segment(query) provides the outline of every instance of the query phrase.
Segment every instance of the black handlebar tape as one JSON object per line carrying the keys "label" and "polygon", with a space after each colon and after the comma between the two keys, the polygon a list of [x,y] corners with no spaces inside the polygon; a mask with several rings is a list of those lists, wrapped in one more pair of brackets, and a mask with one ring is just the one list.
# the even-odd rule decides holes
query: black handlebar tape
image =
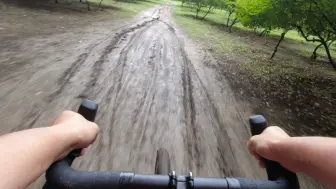
{"label": "black handlebar tape", "polygon": [[85,172],[75,170],[71,168],[72,161],[74,157],[68,156],[60,161],[56,162],[48,169],[46,173],[47,187],[42,189],[85,189],[83,188],[92,189],[104,189],[119,188],[121,176],[120,173],[112,172]]}
{"label": "black handlebar tape", "polygon": [[[289,188],[300,188],[297,176],[296,174],[288,170],[283,167],[277,162],[269,160],[262,158],[263,159],[266,170],[267,171],[268,179],[272,181],[278,180],[279,178],[283,178],[289,181],[291,187]],[[254,115],[249,118],[251,132],[252,136],[261,134],[264,130],[268,127],[266,119],[261,115]]]}
{"label": "black handlebar tape", "polygon": [[[77,112],[83,116],[83,117],[89,121],[94,122],[97,112],[98,108],[98,104],[93,101],[89,100],[83,100],[83,101],[80,106]],[[69,155],[71,155],[75,157],[79,157],[82,150],[83,149],[75,149],[77,150],[73,150]]]}
{"label": "black handlebar tape", "polygon": [[[240,186],[235,188],[247,189],[292,189],[292,188],[289,182],[286,180],[282,178],[275,181],[263,180],[256,180],[244,178],[233,178],[239,181],[239,185]],[[228,179],[229,187],[230,189],[233,188],[231,185],[233,179],[229,178]]]}

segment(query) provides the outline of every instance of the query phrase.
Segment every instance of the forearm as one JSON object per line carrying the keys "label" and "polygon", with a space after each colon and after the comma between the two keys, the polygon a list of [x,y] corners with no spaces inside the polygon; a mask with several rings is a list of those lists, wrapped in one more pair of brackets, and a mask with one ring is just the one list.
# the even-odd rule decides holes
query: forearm
{"label": "forearm", "polygon": [[335,161],[336,153],[336,139],[332,138],[320,137],[292,137],[287,140],[282,140],[276,143],[275,147],[272,151],[275,158],[284,166],[288,168],[294,169],[294,171],[306,173],[307,174],[322,182],[326,183],[336,188],[336,180],[335,182],[336,174],[336,165]]}
{"label": "forearm", "polygon": [[[56,161],[63,152],[71,148],[72,142],[70,133],[66,133],[62,127],[55,126],[57,127],[51,127],[39,128],[17,132],[0,137],[0,149],[2,149],[0,156],[1,161],[0,164],[2,171],[0,171],[0,178],[3,178],[0,184],[0,188],[14,189],[25,188],[44,172],[54,161]],[[13,183],[17,183],[17,185],[13,187]]]}

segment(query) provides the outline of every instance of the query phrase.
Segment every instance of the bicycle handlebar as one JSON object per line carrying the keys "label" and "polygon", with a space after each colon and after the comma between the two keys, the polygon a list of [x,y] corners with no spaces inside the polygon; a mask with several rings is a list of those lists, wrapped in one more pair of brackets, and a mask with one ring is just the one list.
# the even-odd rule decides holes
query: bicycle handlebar
{"label": "bicycle handlebar", "polygon": [[[184,176],[176,176],[175,174],[165,175],[143,175],[130,172],[92,172],[78,171],[71,168],[72,163],[76,157],[78,157],[80,150],[76,150],[72,152],[65,158],[52,164],[46,173],[46,183],[43,187],[43,189],[131,189],[135,188],[158,189],[295,189],[300,188],[296,174],[289,171],[282,167],[279,163],[267,160],[264,160],[269,180],[258,180],[243,178],[209,178],[193,177],[192,175]],[[92,101],[85,100],[80,107],[78,112],[82,114],[87,120],[94,121],[98,106]],[[250,117],[250,122],[252,135],[260,134],[267,126],[265,118],[259,115]]]}
{"label": "bicycle handlebar", "polygon": [[[255,180],[243,178],[201,178],[199,177],[191,178],[187,176],[179,176],[173,179],[167,175],[143,175],[130,172],[83,172],[74,170],[70,167],[73,159],[68,157],[63,160],[56,163],[47,171],[46,177],[48,181],[48,185],[53,186],[49,189],[123,189],[125,188],[130,189],[134,188],[159,189],[177,188],[182,189],[188,189],[190,185],[194,189],[288,189],[292,188],[287,180],[281,179],[275,181],[259,180]],[[171,185],[172,181],[175,181],[176,185]]]}

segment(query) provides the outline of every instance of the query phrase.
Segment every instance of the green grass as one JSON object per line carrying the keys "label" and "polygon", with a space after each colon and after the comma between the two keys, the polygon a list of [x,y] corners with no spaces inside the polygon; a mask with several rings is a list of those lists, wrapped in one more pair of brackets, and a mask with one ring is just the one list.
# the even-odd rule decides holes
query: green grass
{"label": "green grass", "polygon": [[[210,42],[210,46],[209,49],[211,49],[215,51],[215,53],[228,52],[232,51],[232,44],[235,44],[236,39],[232,38],[228,35],[223,35],[220,33],[224,32],[218,29],[216,25],[212,25],[207,22],[195,19],[194,20],[195,13],[190,11],[185,10],[189,8],[183,8],[179,6],[175,5],[173,8],[174,14],[175,19],[179,25],[180,25],[186,30],[189,35],[195,38],[206,40]],[[212,13],[211,15],[210,13],[209,18],[214,17]],[[215,16],[215,18],[220,19],[220,18]]]}
{"label": "green grass", "polygon": [[[309,57],[314,49],[319,43],[307,42],[304,38],[300,36],[298,32],[293,30],[290,30],[285,37],[286,40],[292,40],[296,42],[295,45],[290,45],[293,49],[298,51],[302,55]],[[227,12],[225,10],[221,10],[215,9],[205,17],[204,23],[208,24],[222,27],[226,27],[226,24],[228,16]],[[195,10],[190,8],[186,4],[183,8],[180,1],[173,1],[174,7],[174,12],[179,18],[183,20],[184,19],[180,17],[188,17],[190,18],[195,17]],[[241,31],[246,31],[253,32],[253,30],[249,28],[245,27],[240,23],[236,23],[233,27]],[[279,38],[283,30],[272,30],[268,35],[268,37]],[[326,56],[324,48],[320,48],[317,53],[320,56]],[[200,18],[207,12],[207,8],[203,8],[199,14]],[[336,48],[334,45],[331,50],[332,55],[336,58]],[[262,30],[261,28],[256,32],[261,32]],[[198,22],[202,25],[205,24]]]}
{"label": "green grass", "polygon": [[[215,25],[226,25],[228,15],[227,11],[223,10],[215,9],[213,11],[206,16],[206,20],[210,22]],[[175,13],[179,14],[180,15],[195,16],[195,12],[194,10],[189,8],[187,4],[183,7],[181,7],[181,2],[179,1],[174,0],[173,3],[175,6]],[[296,41],[305,43],[318,45],[318,43],[308,42],[302,37],[300,36],[298,32],[294,30],[290,30],[286,35],[286,39],[291,39]],[[269,36],[278,37],[282,34],[282,30],[273,29],[269,34]],[[233,26],[233,28],[237,28],[241,30],[248,31],[253,31],[252,29],[245,27],[240,23],[238,23]],[[207,8],[202,8],[201,13],[199,13],[200,17],[201,17],[207,12]],[[263,31],[260,28],[259,32]]]}

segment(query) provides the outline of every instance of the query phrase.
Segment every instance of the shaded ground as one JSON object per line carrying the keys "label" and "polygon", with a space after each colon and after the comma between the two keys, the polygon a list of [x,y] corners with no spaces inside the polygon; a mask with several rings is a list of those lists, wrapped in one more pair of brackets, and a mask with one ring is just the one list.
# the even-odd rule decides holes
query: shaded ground
{"label": "shaded ground", "polygon": [[[0,70],[5,70],[0,79],[0,119],[3,124],[0,130],[0,134],[50,124],[60,112],[66,109],[76,110],[81,100],[87,98],[97,101],[100,106],[96,123],[102,128],[98,139],[88,150],[86,155],[75,162],[76,168],[83,170],[115,170],[134,171],[142,173],[153,173],[156,149],[163,147],[171,153],[172,166],[180,175],[191,171],[198,176],[240,176],[254,178],[265,178],[265,172],[259,169],[256,162],[248,154],[246,143],[250,136],[246,118],[253,113],[250,103],[236,99],[234,94],[225,78],[220,77],[221,73],[215,60],[211,55],[197,48],[195,43],[186,38],[170,20],[170,5],[161,5],[141,13],[138,17],[129,22],[102,21],[44,36],[30,36],[14,39],[11,43],[16,44],[16,48],[6,48],[0,54]],[[302,178],[302,188],[319,188],[318,184],[306,178]],[[29,188],[40,189],[44,179],[41,178]],[[7,66],[14,64],[12,68]]]}

